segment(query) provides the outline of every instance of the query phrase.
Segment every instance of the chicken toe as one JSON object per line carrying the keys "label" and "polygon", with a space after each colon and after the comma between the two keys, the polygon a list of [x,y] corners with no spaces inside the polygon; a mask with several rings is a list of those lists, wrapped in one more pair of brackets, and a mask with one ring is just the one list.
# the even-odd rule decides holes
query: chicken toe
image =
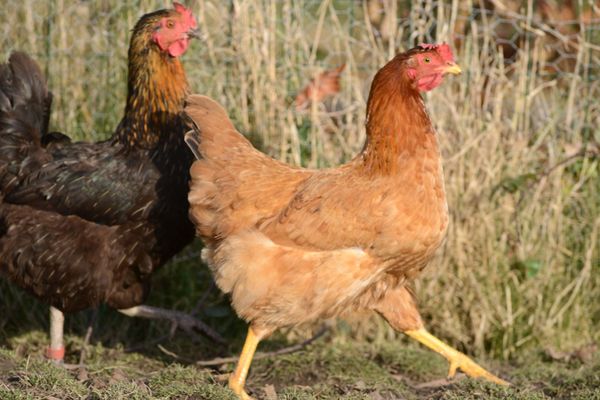
{"label": "chicken toe", "polygon": [[494,383],[506,386],[510,385],[510,383],[492,374],[476,363],[464,354],[444,343],[423,328],[415,330],[407,330],[404,333],[420,342],[429,348],[445,357],[450,364],[448,378],[452,378],[458,369],[462,370],[467,375],[476,378],[480,377]]}

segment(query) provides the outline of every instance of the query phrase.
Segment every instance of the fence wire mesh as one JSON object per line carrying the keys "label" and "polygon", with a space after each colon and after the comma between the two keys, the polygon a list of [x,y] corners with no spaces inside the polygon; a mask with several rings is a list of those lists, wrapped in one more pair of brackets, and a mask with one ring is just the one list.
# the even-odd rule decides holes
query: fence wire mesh
{"label": "fence wire mesh", "polygon": [[[186,61],[188,73],[195,90],[212,94],[217,92],[236,99],[234,103],[241,106],[240,118],[248,130],[253,129],[250,123],[258,118],[257,131],[276,129],[260,117],[262,102],[253,102],[258,109],[239,97],[257,95],[273,102],[277,98],[293,96],[317,70],[345,63],[350,64],[349,73],[365,81],[361,88],[352,87],[345,95],[364,98],[370,77],[383,63],[397,52],[422,42],[449,42],[455,47],[459,61],[474,57],[484,74],[498,73],[509,79],[518,79],[523,68],[540,85],[563,91],[567,97],[570,83],[575,79],[592,86],[583,100],[578,92],[575,100],[578,108],[592,107],[589,100],[598,97],[598,77],[600,73],[600,6],[595,1],[515,0],[456,1],[332,0],[324,1],[256,0],[190,1],[208,38],[207,42],[193,45]],[[5,58],[11,50],[20,49],[32,53],[43,66],[58,100],[53,115],[54,125],[84,137],[98,138],[107,135],[117,122],[125,92],[127,47],[131,28],[142,14],[171,4],[147,0],[128,2],[115,1],[25,0],[5,5],[0,11],[0,48]],[[499,69],[490,71],[490,63]]]}

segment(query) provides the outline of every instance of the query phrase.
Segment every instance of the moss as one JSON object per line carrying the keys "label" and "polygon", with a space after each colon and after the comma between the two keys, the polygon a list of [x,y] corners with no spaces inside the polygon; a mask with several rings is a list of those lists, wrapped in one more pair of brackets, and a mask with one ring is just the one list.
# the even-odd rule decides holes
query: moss
{"label": "moss", "polygon": [[186,398],[190,397],[195,398],[220,399],[235,399],[235,396],[221,384],[216,382],[209,370],[199,370],[194,367],[185,367],[178,364],[171,364],[148,379],[147,384],[153,396],[166,399],[177,398]]}
{"label": "moss", "polygon": [[79,399],[88,393],[88,389],[80,382],[74,379],[68,371],[62,368],[56,366],[43,359],[33,358],[17,361],[11,352],[2,351],[1,360],[12,360],[13,363],[11,368],[7,368],[0,379],[0,391],[2,399],[9,398],[45,398],[52,397],[64,399]]}
{"label": "moss", "polygon": [[[478,380],[464,378],[448,385],[435,386],[447,373],[447,363],[437,355],[416,345],[401,344],[396,341],[382,341],[375,344],[362,340],[352,339],[338,340],[334,338],[322,339],[300,352],[256,361],[253,365],[248,380],[247,390],[259,399],[268,398],[267,393],[276,393],[279,399],[447,399],[451,400],[466,399],[600,399],[600,357],[594,357],[589,364],[552,362],[546,361],[541,353],[522,354],[522,361],[511,364],[493,364],[491,368],[514,383],[512,387],[506,388]],[[199,399],[234,400],[235,396],[226,388],[227,374],[234,368],[231,363],[216,369],[199,368],[192,363],[179,361],[151,347],[138,353],[125,352],[122,346],[108,347],[101,343],[91,345],[86,360],[86,376],[78,375],[78,371],[59,368],[40,357],[45,344],[42,332],[34,331],[9,339],[16,349],[0,348],[0,399],[45,399],[49,398],[72,399]],[[163,344],[170,349],[182,350],[182,354],[203,356],[207,343],[194,344],[190,341],[182,339]],[[67,344],[73,353],[70,358],[77,359],[81,338],[67,336]],[[281,336],[276,336],[277,346],[265,343],[267,349],[287,345]],[[237,347],[229,353],[237,353]]]}

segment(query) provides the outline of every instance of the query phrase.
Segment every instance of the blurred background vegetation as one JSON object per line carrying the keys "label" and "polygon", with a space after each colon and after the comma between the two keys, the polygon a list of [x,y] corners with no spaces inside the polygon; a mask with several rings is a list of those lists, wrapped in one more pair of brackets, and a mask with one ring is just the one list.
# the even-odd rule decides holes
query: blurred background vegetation
{"label": "blurred background vegetation", "polygon": [[[477,1],[339,0],[309,1],[273,0],[189,1],[207,39],[194,42],[183,60],[193,91],[213,97],[226,106],[240,131],[271,156],[293,164],[314,167],[335,166],[351,158],[361,148],[364,138],[364,113],[370,82],[376,70],[396,53],[423,42],[449,42],[464,72],[424,97],[441,142],[451,220],[447,240],[416,286],[420,309],[431,331],[471,354],[510,360],[523,352],[550,348],[569,351],[600,340],[600,179],[599,175],[600,107],[600,9],[594,1],[518,0]],[[126,91],[127,49],[132,26],[142,14],[171,4],[153,0],[24,0],[4,5],[0,10],[0,57],[4,60],[12,50],[26,50],[41,64],[55,97],[50,128],[82,140],[107,139],[121,118]],[[155,276],[150,304],[197,312],[198,316],[237,344],[244,336],[244,327],[212,284],[210,275],[199,260],[200,243],[194,244]],[[47,308],[3,281],[0,285],[0,346],[14,348],[23,344],[19,334],[47,328]],[[160,323],[128,319],[102,307],[93,340],[112,346],[130,347],[164,335],[170,327]],[[293,98],[315,74],[345,63],[341,91],[326,101],[298,111]],[[394,341],[400,336],[377,317],[361,317],[336,325],[335,336],[377,343]],[[67,331],[83,336],[91,314],[85,312],[67,318]],[[287,339],[306,337],[310,328],[283,332]]]}

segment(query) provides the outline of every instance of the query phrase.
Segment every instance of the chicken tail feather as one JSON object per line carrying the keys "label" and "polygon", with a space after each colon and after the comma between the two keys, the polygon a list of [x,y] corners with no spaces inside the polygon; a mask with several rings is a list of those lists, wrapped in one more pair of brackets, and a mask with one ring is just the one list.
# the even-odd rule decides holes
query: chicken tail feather
{"label": "chicken tail feather", "polygon": [[7,64],[0,64],[0,134],[10,133],[19,135],[30,135],[29,139],[40,142],[43,135],[47,134],[52,98],[52,94],[48,91],[44,76],[36,62],[23,52],[13,52],[10,57]]}
{"label": "chicken tail feather", "polygon": [[0,187],[3,193],[9,193],[11,187],[17,184],[20,176],[24,176],[29,170],[38,168],[47,157],[43,148],[43,137],[47,134],[52,97],[47,88],[44,76],[36,63],[27,54],[20,52],[13,52],[6,64],[0,64]]}

